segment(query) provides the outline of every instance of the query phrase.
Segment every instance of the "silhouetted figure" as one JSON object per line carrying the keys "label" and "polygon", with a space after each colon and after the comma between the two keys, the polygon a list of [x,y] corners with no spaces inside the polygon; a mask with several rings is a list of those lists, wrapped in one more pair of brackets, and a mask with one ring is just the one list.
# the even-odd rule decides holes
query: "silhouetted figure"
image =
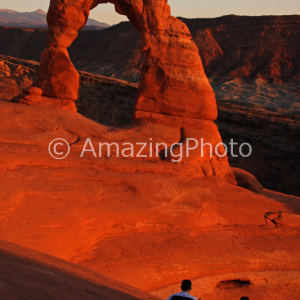
{"label": "silhouetted figure", "polygon": [[249,297],[246,297],[244,296],[239,299],[241,300],[249,300]]}
{"label": "silhouetted figure", "polygon": [[[195,297],[190,295],[189,292],[191,291],[192,287],[192,282],[189,280],[186,279],[182,281],[181,288],[182,292],[175,294],[171,295],[167,300],[184,300],[191,299],[196,300],[198,299]],[[198,300],[201,300],[200,297]]]}

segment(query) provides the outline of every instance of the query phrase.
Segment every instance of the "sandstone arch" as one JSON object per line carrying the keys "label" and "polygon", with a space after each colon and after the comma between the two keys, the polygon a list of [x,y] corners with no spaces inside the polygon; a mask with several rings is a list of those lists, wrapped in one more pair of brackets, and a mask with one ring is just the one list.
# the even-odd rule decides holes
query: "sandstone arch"
{"label": "sandstone arch", "polygon": [[186,25],[170,15],[170,7],[166,0],[51,0],[47,18],[48,23],[47,48],[42,52],[39,79],[39,86],[43,91],[43,95],[58,98],[76,100],[78,96],[79,76],[69,58],[67,49],[76,38],[79,30],[85,25],[90,10],[99,4],[110,2],[114,4],[117,12],[126,16],[140,33],[141,41],[141,50],[145,60],[142,70],[142,75],[136,103],[136,111],[155,113],[197,119],[214,120],[217,116],[217,108],[214,93],[205,74],[197,48]]}
{"label": "sandstone arch", "polygon": [[[217,117],[217,108],[214,93],[205,74],[198,50],[186,25],[178,19],[171,16],[170,7],[167,0],[51,0],[47,18],[48,25],[47,48],[42,52],[39,73],[38,85],[47,101],[54,101],[67,109],[70,102],[77,99],[79,86],[79,75],[70,60],[67,49],[77,37],[79,31],[85,24],[88,18],[90,10],[102,3],[113,3],[118,13],[126,15],[140,34],[141,42],[141,51],[144,57],[141,79],[135,105],[135,120],[148,123],[158,123],[175,128],[180,135],[180,143],[184,148],[189,137],[209,143],[214,147],[222,141],[217,127],[213,122]],[[202,154],[201,150],[197,148],[192,155],[184,158],[185,163],[198,163],[201,174],[209,176],[221,175],[234,183],[234,176],[228,164],[227,156]],[[65,100],[57,102],[56,98]],[[70,109],[74,108],[71,104]]]}

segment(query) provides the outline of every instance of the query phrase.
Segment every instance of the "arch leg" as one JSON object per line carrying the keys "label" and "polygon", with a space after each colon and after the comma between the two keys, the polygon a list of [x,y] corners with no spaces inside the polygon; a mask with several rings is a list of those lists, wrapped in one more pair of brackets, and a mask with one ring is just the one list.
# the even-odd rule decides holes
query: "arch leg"
{"label": "arch leg", "polygon": [[38,85],[42,90],[44,96],[73,100],[77,100],[79,87],[79,75],[69,57],[67,49],[77,37],[79,31],[85,24],[89,15],[90,7],[92,6],[93,0],[51,0],[49,9],[47,15],[48,28],[47,35],[47,48],[42,52],[41,56],[39,72]]}

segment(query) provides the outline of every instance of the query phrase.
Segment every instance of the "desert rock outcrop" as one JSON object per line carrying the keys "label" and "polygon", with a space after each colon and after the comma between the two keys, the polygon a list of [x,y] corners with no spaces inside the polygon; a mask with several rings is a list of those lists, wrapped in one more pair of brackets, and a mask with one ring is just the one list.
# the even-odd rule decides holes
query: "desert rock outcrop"
{"label": "desert rock outcrop", "polygon": [[[253,299],[294,299],[295,294],[299,293],[299,213],[300,209],[299,198],[264,190],[262,195],[233,185],[217,177],[201,177],[200,170],[193,173],[192,166],[178,165],[159,160],[147,161],[143,159],[117,157],[113,154],[106,158],[94,157],[92,153],[86,153],[81,159],[80,154],[86,139],[91,136],[96,149],[99,142],[120,141],[134,142],[145,140],[148,133],[156,133],[155,139],[162,141],[162,131],[165,139],[172,139],[172,132],[168,126],[153,124],[113,129],[96,123],[76,113],[33,106],[18,105],[7,101],[0,101],[0,110],[5,117],[1,118],[0,146],[2,155],[0,167],[1,176],[0,180],[1,192],[0,238],[24,246],[73,262],[110,277],[147,291],[153,292],[164,300],[185,276],[193,279],[193,292],[204,299],[234,299],[246,295]],[[48,153],[49,141],[60,136],[72,144],[69,156],[63,160],[54,160]]]}
{"label": "desert rock outcrop", "polygon": [[[229,162],[231,166],[243,169],[255,175],[264,188],[299,196],[300,194],[299,185],[295,178],[299,178],[299,168],[295,167],[299,160],[299,143],[300,139],[299,120],[293,118],[293,114],[280,114],[263,111],[258,107],[248,108],[218,101],[218,118],[217,123],[223,141],[228,144],[232,138],[238,143],[249,142],[253,148],[253,154],[247,159],[229,156]],[[79,113],[86,117],[104,125],[116,127],[128,126],[133,124],[134,106],[138,85],[124,81],[79,71],[81,77],[80,82],[80,95],[76,104]],[[22,89],[12,78],[5,76],[0,78],[0,100],[10,100]],[[33,62],[0,55],[0,59],[13,70],[17,64],[27,68],[32,71],[28,78],[32,81],[37,78],[38,64]],[[34,95],[31,87],[24,96],[27,104],[30,95]],[[49,98],[48,103],[54,107],[53,98]],[[5,85],[5,82],[12,82],[17,86]],[[295,145],[287,148],[286,145]],[[276,163],[277,160],[282,162],[280,164]]]}
{"label": "desert rock outcrop", "polygon": [[[136,104],[136,109],[143,112],[150,112],[198,119],[215,120],[217,116],[217,111],[214,93],[205,74],[197,48],[186,25],[182,21],[170,16],[170,8],[166,1],[142,1],[116,0],[111,2],[115,4],[117,12],[126,15],[140,33],[142,53],[145,59],[142,71],[142,76]],[[78,32],[85,24],[89,14],[89,10],[97,5],[109,1],[93,1],[89,0],[71,1],[52,0],[50,6],[47,17],[49,27],[48,29],[47,42],[48,48],[42,53],[39,81],[39,85],[42,89],[45,96],[76,100],[79,80],[77,73],[69,59],[67,49],[77,37]]]}
{"label": "desert rock outcrop", "polygon": [[[88,18],[90,10],[99,4],[110,2],[114,4],[117,12],[127,16],[130,21],[140,34],[141,44],[141,51],[144,57],[144,63],[142,69],[142,74],[135,105],[135,119],[142,123],[149,122],[167,125],[177,130],[179,137],[176,142],[180,144],[180,150],[187,152],[187,140],[191,138],[211,144],[214,150],[222,141],[217,127],[213,122],[217,116],[217,109],[215,96],[212,88],[205,74],[198,50],[186,25],[178,19],[171,16],[168,1],[143,1],[117,0],[107,1],[97,0],[93,1],[89,0],[69,1],[51,0],[47,18],[48,24],[47,43],[48,47],[42,52],[38,85],[42,90],[43,96],[68,100],[77,100],[79,87],[79,75],[70,60],[67,49],[77,37],[79,31],[85,24]],[[221,146],[222,157],[218,156],[216,151],[203,155],[199,152],[194,152],[192,157],[185,157],[184,161],[192,163],[201,163],[204,175],[211,176],[221,174],[234,183],[234,176],[228,164],[224,148]],[[170,159],[169,155],[165,154],[162,159]],[[32,104],[39,104],[34,98]],[[31,101],[25,101],[28,105]]]}

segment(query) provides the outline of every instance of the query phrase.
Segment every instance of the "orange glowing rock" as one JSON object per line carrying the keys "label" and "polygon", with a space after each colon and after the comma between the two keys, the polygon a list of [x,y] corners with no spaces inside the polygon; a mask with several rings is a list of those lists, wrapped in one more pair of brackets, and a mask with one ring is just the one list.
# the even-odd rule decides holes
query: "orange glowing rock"
{"label": "orange glowing rock", "polygon": [[[145,60],[142,70],[142,74],[135,105],[135,120],[142,123],[156,122],[160,124],[167,124],[178,129],[181,133],[179,142],[186,148],[187,139],[195,138],[199,141],[203,139],[214,146],[222,142],[218,129],[212,121],[217,118],[217,109],[215,95],[205,74],[198,50],[186,25],[181,21],[171,16],[168,1],[146,1],[114,0],[116,11],[127,16],[130,21],[139,32],[141,37],[141,50]],[[86,23],[90,10],[99,4],[109,2],[104,0],[90,1],[75,1],[52,0],[48,11],[47,20],[49,25],[47,37],[48,48],[42,52],[39,74],[39,86],[42,90],[44,96],[75,100],[77,99],[79,86],[79,76],[69,58],[67,49],[77,36],[78,32]],[[211,167],[199,170],[208,176],[221,172],[230,182],[235,182],[234,177],[226,158],[221,160],[215,155],[210,155],[195,152],[190,158],[187,154],[182,161],[201,164],[205,161]],[[171,156],[167,155],[166,159],[172,160]]]}
{"label": "orange glowing rock", "polygon": [[170,15],[170,8],[167,1],[134,1],[126,0],[104,1],[100,0],[96,1],[87,0],[73,1],[51,0],[47,18],[49,26],[48,30],[47,43],[50,48],[45,50],[42,55],[39,79],[39,85],[46,96],[76,100],[78,87],[78,74],[69,60],[66,48],[68,48],[77,36],[78,32],[86,23],[90,9],[101,3],[109,2],[114,3],[118,12],[127,16],[134,26],[140,32],[142,48],[142,53],[145,59],[142,71],[142,76],[136,103],[136,110],[197,119],[215,120],[217,116],[217,109],[214,93],[205,74],[197,48],[186,25],[181,21]]}
{"label": "orange glowing rock", "polygon": [[46,49],[42,52],[39,73],[39,80],[38,85],[42,90],[44,95],[49,97],[53,97],[72,100],[77,100],[78,96],[79,82],[79,75],[75,68],[71,62],[66,48],[55,48],[51,47],[51,48]]}
{"label": "orange glowing rock", "polygon": [[[299,221],[300,203],[299,198],[265,190],[259,194],[228,183],[216,171],[224,166],[210,161],[175,164],[156,158],[145,159],[116,157],[113,152],[109,157],[96,158],[90,153],[80,156],[85,140],[91,138],[95,146],[101,142],[147,142],[151,136],[153,141],[172,143],[178,141],[180,137],[178,128],[158,123],[136,124],[130,127],[113,129],[92,121],[76,113],[42,107],[20,105],[6,101],[0,101],[0,110],[5,118],[0,119],[1,174],[0,183],[0,239],[15,243],[67,260],[146,291],[151,291],[164,300],[178,288],[178,284],[185,277],[193,278],[193,293],[204,299],[237,299],[241,294],[257,299],[291,299],[300,290],[299,231]],[[53,159],[48,152],[49,143],[58,136],[69,142],[71,150],[67,158],[60,160]],[[210,121],[205,121],[202,126],[209,132],[215,130]],[[195,135],[187,131],[182,134]],[[248,177],[241,174],[242,179]]]}

